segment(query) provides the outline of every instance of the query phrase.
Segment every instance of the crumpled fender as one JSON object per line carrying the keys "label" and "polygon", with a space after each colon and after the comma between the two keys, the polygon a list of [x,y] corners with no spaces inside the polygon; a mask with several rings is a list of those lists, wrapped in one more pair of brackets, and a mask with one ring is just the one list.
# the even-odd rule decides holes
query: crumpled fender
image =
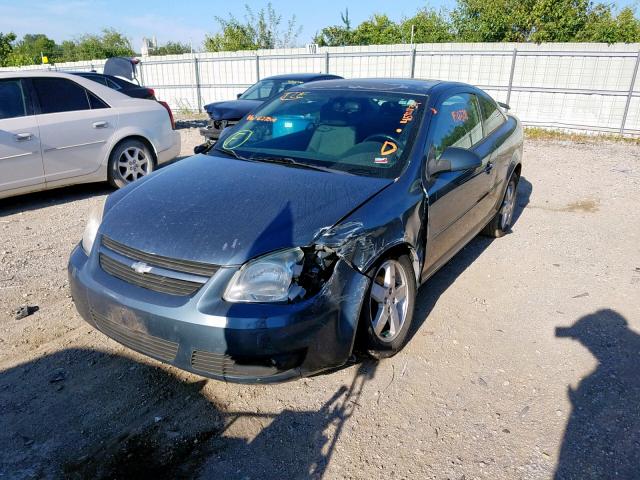
{"label": "crumpled fender", "polygon": [[358,271],[364,274],[389,250],[400,245],[407,247],[411,254],[417,281],[419,281],[420,273],[424,258],[424,236],[422,219],[426,219],[427,198],[419,181],[409,186],[409,192],[401,191],[408,187],[402,183],[395,183],[354,211],[336,225],[322,228],[317,231],[314,238],[314,244],[333,252]]}

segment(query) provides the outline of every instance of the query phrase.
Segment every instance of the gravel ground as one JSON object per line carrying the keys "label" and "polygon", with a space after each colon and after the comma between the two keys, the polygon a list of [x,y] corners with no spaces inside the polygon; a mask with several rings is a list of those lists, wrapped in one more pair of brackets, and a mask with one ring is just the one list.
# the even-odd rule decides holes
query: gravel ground
{"label": "gravel ground", "polygon": [[[0,478],[223,478],[227,479],[316,478],[524,479],[565,478],[638,478],[640,467],[640,182],[640,147],[621,143],[573,143],[530,141],[526,143],[517,219],[512,234],[497,240],[477,237],[418,292],[416,319],[420,327],[399,355],[381,362],[362,361],[329,374],[274,386],[241,386],[209,380],[174,369],[127,350],[82,322],[71,303],[65,271],[68,255],[81,236],[89,209],[111,191],[104,185],[86,185],[0,201]],[[200,140],[194,123],[183,123],[183,156]],[[38,312],[17,320],[13,311],[22,305],[38,305]]]}

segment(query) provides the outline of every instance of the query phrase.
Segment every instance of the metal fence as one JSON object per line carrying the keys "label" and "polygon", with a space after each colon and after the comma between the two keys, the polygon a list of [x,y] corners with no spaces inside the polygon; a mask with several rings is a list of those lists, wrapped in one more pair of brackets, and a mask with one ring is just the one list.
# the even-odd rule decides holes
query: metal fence
{"label": "metal fence", "polygon": [[[178,56],[143,58],[138,66],[140,82],[155,89],[158,98],[165,100],[177,111],[202,111],[203,105],[214,101],[231,99],[255,82],[269,75],[299,72],[328,72],[349,78],[366,77],[426,78],[461,81],[473,84],[489,92],[498,100],[508,103],[526,125],[560,129],[640,135],[640,92],[638,86],[639,45],[565,44],[427,44],[411,48],[406,45],[328,48],[310,53],[305,49],[299,49],[217,54],[189,54]],[[101,70],[103,61],[57,65],[58,70]]]}

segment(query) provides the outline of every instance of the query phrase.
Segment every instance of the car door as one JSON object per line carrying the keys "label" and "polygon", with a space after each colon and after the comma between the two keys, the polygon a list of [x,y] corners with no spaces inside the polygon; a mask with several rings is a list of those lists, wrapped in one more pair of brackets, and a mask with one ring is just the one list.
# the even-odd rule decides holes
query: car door
{"label": "car door", "polygon": [[[483,135],[481,116],[477,99],[471,92],[461,91],[446,96],[443,100],[437,103],[434,110],[434,122],[429,135],[426,176],[426,188],[429,199],[429,208],[428,212],[429,232],[426,249],[425,274],[429,275],[431,271],[435,270],[471,238],[483,215],[487,193],[491,190],[492,179],[491,149],[482,145]],[[454,172],[448,171],[430,174],[436,170],[439,159],[448,146],[469,149],[478,154],[482,160],[482,165],[478,168]]]}
{"label": "car door", "polygon": [[118,119],[117,112],[94,94],[74,81],[59,77],[37,77],[32,79],[33,89],[38,100],[39,112],[37,119],[40,130],[45,178],[49,182],[89,174],[97,170],[108,153],[109,140],[116,128]]}
{"label": "car door", "polygon": [[31,100],[23,80],[16,78],[0,80],[0,192],[44,184],[44,173],[41,153],[39,129],[34,116]]}

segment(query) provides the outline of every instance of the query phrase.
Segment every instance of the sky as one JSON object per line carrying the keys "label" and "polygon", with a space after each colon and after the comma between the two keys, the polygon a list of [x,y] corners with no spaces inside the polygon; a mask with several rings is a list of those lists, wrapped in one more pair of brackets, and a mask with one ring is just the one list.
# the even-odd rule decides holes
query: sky
{"label": "sky", "polygon": [[[136,51],[140,51],[142,38],[155,36],[160,44],[170,41],[192,42],[195,49],[199,49],[207,33],[215,33],[219,28],[214,16],[226,17],[230,13],[242,19],[245,3],[258,10],[267,4],[267,0],[189,0],[75,0],[59,1],[37,0],[0,0],[0,33],[12,31],[19,36],[29,33],[43,33],[59,42],[77,37],[86,33],[99,33],[103,28],[112,27],[122,32],[130,38]],[[414,14],[418,9],[426,6],[438,9],[443,8],[452,9],[455,5],[455,0],[350,0],[272,0],[274,7],[283,17],[283,23],[294,14],[303,30],[297,40],[300,46],[310,42],[315,33],[325,26],[340,23],[340,14],[347,6],[354,26],[376,13],[385,13],[394,20]],[[628,5],[634,6],[638,0],[618,0],[613,2],[619,8]]]}

